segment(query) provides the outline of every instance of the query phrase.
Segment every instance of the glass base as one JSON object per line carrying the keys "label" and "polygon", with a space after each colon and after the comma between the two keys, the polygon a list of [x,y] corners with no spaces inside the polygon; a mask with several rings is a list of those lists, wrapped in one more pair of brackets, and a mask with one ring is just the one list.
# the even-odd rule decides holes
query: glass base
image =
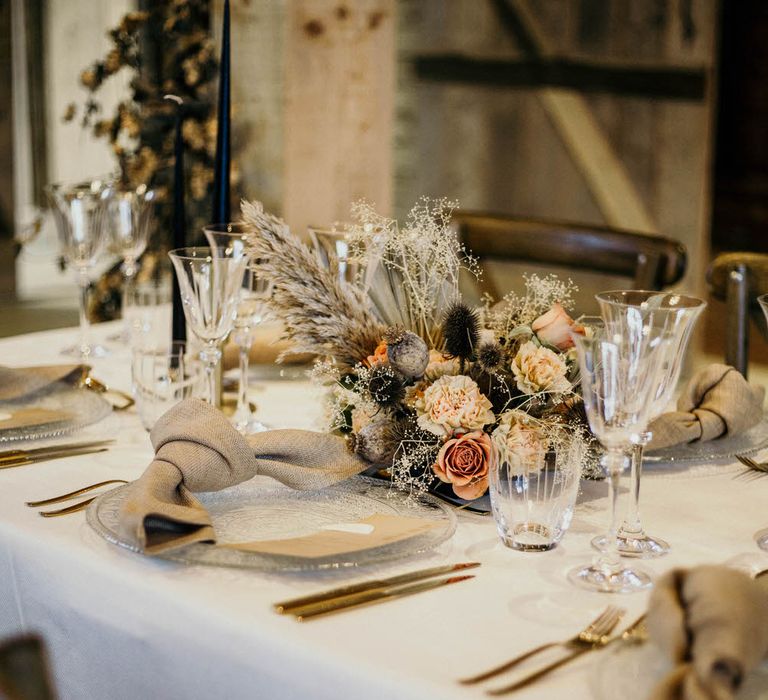
{"label": "glass base", "polygon": [[102,358],[110,355],[110,350],[103,346],[96,344],[91,344],[93,345],[83,346],[77,345],[65,348],[61,352],[61,354],[70,357],[74,357],[85,361],[92,358]]}
{"label": "glass base", "polygon": [[554,540],[550,528],[540,524],[530,522],[528,523],[520,523],[515,526],[513,532],[509,534],[502,534],[501,539],[504,545],[512,549],[529,552],[537,552],[548,551],[554,548],[558,544]]}
{"label": "glass base", "polygon": [[754,536],[757,546],[764,551],[768,551],[768,528],[758,531]]}
{"label": "glass base", "polygon": [[[652,537],[641,531],[640,533],[620,532],[617,536],[617,548],[621,557],[636,558],[656,558],[666,555],[670,550],[670,545],[664,540]],[[607,543],[605,535],[601,535],[592,539],[591,543],[593,548],[599,551],[605,551]]]}
{"label": "glass base", "polygon": [[632,593],[652,587],[651,577],[645,572],[634,568],[621,568],[613,570],[609,570],[592,565],[575,569],[568,572],[568,578],[571,582],[579,587],[593,591],[611,593]]}

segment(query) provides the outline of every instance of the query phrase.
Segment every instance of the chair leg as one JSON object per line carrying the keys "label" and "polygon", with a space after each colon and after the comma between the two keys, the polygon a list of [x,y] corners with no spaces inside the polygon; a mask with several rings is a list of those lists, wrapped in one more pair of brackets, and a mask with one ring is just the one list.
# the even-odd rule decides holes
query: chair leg
{"label": "chair leg", "polygon": [[745,265],[739,264],[729,271],[726,292],[727,317],[726,328],[726,363],[736,368],[743,376],[747,377],[748,365],[749,302],[747,269]]}

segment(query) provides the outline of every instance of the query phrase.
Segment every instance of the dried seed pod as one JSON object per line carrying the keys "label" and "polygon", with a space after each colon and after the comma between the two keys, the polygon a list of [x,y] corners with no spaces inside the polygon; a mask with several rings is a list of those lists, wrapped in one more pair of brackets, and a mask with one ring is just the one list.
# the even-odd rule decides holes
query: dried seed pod
{"label": "dried seed pod", "polygon": [[397,334],[393,342],[388,339],[387,348],[388,360],[393,369],[407,379],[414,379],[423,375],[429,361],[429,350],[423,339],[411,331],[404,331]]}

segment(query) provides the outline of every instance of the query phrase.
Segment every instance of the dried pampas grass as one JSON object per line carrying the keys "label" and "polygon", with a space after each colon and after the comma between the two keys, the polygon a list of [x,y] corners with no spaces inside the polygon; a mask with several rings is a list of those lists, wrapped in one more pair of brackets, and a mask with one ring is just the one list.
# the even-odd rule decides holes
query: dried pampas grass
{"label": "dried pampas grass", "polygon": [[372,312],[368,298],[362,290],[339,280],[338,269],[324,267],[319,257],[291,233],[286,223],[281,219],[264,211],[262,203],[242,201],[241,208],[244,222],[254,228],[254,233],[247,238],[252,258],[260,260],[259,271],[272,286],[270,308],[285,324],[284,336],[292,345],[283,355],[310,353],[322,356],[332,356],[343,369],[351,369],[373,352],[381,339],[385,329]]}

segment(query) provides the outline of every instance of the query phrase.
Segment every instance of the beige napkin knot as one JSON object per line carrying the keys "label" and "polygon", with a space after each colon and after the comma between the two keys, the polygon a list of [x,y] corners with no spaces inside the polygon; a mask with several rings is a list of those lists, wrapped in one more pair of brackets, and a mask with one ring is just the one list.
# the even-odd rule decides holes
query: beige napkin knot
{"label": "beige napkin knot", "polygon": [[741,685],[743,679],[768,653],[768,595],[759,584],[744,573],[721,566],[700,566],[689,570],[672,570],[658,581],[650,597],[647,621],[650,638],[676,665],[673,671],[657,685],[650,700],[730,700]]}
{"label": "beige napkin knot", "polygon": [[652,422],[649,427],[653,437],[648,449],[653,450],[696,441],[708,441],[727,435],[736,435],[756,425],[761,419],[765,388],[749,384],[743,376],[732,367],[721,364],[712,364],[697,373],[688,383],[679,397],[676,411],[664,414]]}
{"label": "beige napkin knot", "polygon": [[86,365],[67,365],[39,366],[16,368],[0,366],[0,401],[8,401],[18,399],[41,389],[57,381],[69,381],[74,384],[83,374],[84,370],[89,369]]}
{"label": "beige napkin knot", "polygon": [[158,420],[149,437],[157,454],[140,478],[125,487],[128,492],[122,505],[118,529],[121,537],[145,553],[154,554],[195,542],[215,542],[216,538],[209,515],[194,493],[221,490],[247,480],[258,474],[269,476],[295,489],[319,489],[350,477],[371,466],[348,451],[343,439],[329,434],[298,430],[276,430],[243,437],[217,409],[198,399],[186,399],[171,409]]}

